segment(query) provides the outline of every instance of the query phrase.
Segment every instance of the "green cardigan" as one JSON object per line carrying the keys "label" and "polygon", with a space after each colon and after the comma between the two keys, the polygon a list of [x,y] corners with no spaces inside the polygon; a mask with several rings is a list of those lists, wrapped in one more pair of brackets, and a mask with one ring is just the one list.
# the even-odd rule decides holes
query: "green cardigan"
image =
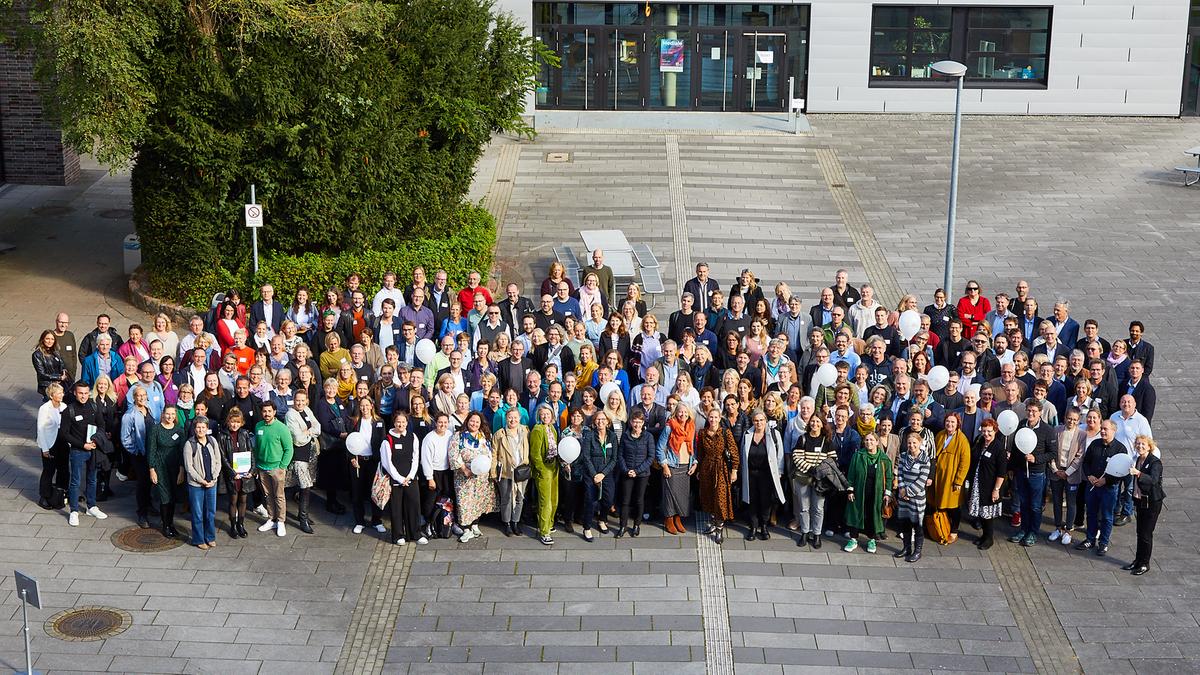
{"label": "green cardigan", "polygon": [[[881,449],[877,449],[875,454],[871,455],[864,449],[859,449],[852,458],[847,479],[856,496],[855,501],[848,501],[845,510],[845,518],[848,525],[864,531],[869,537],[883,530],[882,505],[885,493],[890,494],[891,480],[893,473],[891,461]],[[873,462],[877,464],[875,475],[874,500],[872,504],[865,505],[868,471],[869,465]]]}

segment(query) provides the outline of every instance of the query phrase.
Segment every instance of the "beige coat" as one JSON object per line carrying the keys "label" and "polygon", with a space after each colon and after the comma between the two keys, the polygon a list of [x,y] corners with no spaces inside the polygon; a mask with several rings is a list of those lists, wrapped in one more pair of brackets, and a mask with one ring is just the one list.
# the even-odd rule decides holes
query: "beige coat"
{"label": "beige coat", "polygon": [[203,487],[202,482],[204,475],[203,453],[208,452],[211,465],[211,474],[215,485],[222,468],[222,460],[219,446],[215,438],[210,435],[207,439],[205,445],[200,446],[194,437],[187,440],[183,447],[183,467],[186,473],[189,486],[198,487]]}
{"label": "beige coat", "polygon": [[493,453],[497,466],[493,466],[493,476],[508,479],[513,479],[513,471],[516,466],[530,463],[530,457],[528,429],[522,425],[518,425],[517,429],[510,432],[506,427],[494,433],[492,441]]}

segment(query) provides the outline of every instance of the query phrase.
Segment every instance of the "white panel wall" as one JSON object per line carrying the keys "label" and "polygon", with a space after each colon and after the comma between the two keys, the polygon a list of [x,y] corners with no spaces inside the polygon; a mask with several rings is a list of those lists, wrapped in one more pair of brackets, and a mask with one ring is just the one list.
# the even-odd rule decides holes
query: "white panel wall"
{"label": "white panel wall", "polygon": [[[1179,114],[1185,63],[1189,0],[989,0],[812,0],[803,3],[778,0],[772,4],[811,4],[807,112],[953,112],[953,90],[868,86],[872,4],[918,4],[1018,6],[1024,4],[1053,7],[1047,89],[967,89],[964,93],[964,110],[971,113],[1012,114],[1075,114],[1175,116]],[[532,0],[499,0],[498,6],[529,25],[532,19]],[[532,97],[526,108],[533,113]]]}

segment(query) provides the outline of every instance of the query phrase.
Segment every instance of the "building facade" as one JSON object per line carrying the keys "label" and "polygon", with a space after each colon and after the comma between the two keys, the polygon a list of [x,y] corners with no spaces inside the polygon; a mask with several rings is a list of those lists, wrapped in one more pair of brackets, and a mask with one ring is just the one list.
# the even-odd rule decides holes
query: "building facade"
{"label": "building facade", "polygon": [[543,66],[529,112],[541,109],[725,111],[784,111],[792,99],[806,112],[952,112],[954,84],[934,75],[929,64],[949,58],[967,65],[963,110],[970,113],[1015,114],[1196,115],[1200,89],[1200,33],[1189,27],[1189,0],[1074,0],[1022,4],[1009,0],[954,2],[823,0],[753,4],[711,1],[697,4],[552,2],[501,0],[498,7],[513,14],[560,59],[559,67]]}

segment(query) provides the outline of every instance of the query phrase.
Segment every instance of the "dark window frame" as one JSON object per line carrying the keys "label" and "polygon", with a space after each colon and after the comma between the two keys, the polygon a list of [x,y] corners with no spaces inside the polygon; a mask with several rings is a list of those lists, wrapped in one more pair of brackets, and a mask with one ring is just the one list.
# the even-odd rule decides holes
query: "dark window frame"
{"label": "dark window frame", "polygon": [[[869,88],[954,88],[954,79],[933,76],[926,78],[913,78],[909,74],[881,76],[876,74],[875,67],[880,58],[913,57],[913,34],[927,32],[927,29],[913,27],[913,15],[922,10],[950,9],[952,13],[949,30],[949,51],[944,57],[968,65],[968,71],[964,81],[964,88],[981,89],[1047,89],[1052,49],[1053,7],[1044,5],[957,5],[948,7],[943,5],[872,5],[867,73]],[[995,28],[975,27],[974,30],[989,30],[1008,33],[1045,33],[1046,49],[1044,54],[1019,54],[1034,59],[1044,59],[1045,63],[1041,78],[1029,79],[1007,79],[973,76],[972,62],[984,53],[968,49],[971,11],[1042,10],[1046,12],[1046,28]],[[875,50],[875,34],[877,30],[906,30],[906,52]],[[908,18],[904,28],[876,25],[877,10],[907,10]],[[995,52],[999,57],[1017,52]]]}

